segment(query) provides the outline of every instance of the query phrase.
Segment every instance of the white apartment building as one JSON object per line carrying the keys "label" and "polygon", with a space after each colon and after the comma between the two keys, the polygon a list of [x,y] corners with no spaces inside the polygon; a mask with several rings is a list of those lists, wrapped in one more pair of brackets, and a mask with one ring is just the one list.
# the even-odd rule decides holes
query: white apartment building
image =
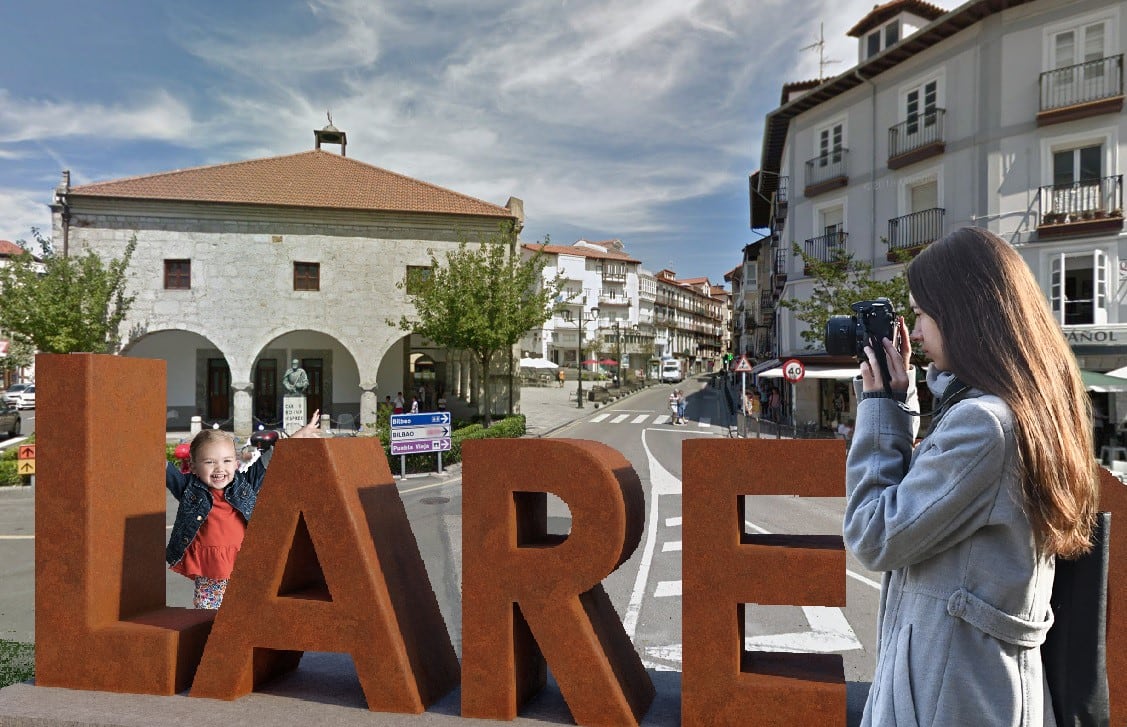
{"label": "white apartment building", "polygon": [[[876,7],[848,31],[859,42],[857,65],[832,79],[786,84],[779,107],[767,114],[759,171],[751,176],[752,228],[768,228],[771,255],[758,254],[758,263],[771,265],[769,288],[785,298],[803,299],[813,286],[790,246],[795,242],[812,256],[826,259],[839,246],[874,264],[877,276],[900,275],[903,266],[889,262],[894,250],[917,251],[947,232],[962,226],[983,226],[1013,243],[1033,270],[1083,368],[1101,373],[1127,366],[1127,239],[1123,232],[1123,170],[1127,123],[1123,110],[1123,44],[1127,29],[1123,3],[1111,0],[1080,0],[1076,2],[972,0],[948,12],[919,1],[895,0]],[[802,325],[786,308],[775,311],[778,357],[810,355],[799,335]],[[794,409],[796,420],[823,420],[827,409],[815,375],[804,396],[799,384]]]}
{"label": "white apartment building", "polygon": [[[561,366],[574,367],[583,361],[618,360],[617,355],[621,350],[623,369],[636,368],[648,345],[652,347],[653,331],[642,323],[641,290],[649,286],[640,282],[639,261],[626,253],[621,240],[589,241],[581,239],[570,245],[523,244],[521,253],[527,258],[539,252],[546,257],[542,276],[545,281],[561,278],[565,281],[556,309],[542,327],[528,333],[521,343],[522,355],[545,358]],[[646,292],[648,314],[652,318],[652,296]],[[598,365],[593,363],[584,367],[590,369]]]}

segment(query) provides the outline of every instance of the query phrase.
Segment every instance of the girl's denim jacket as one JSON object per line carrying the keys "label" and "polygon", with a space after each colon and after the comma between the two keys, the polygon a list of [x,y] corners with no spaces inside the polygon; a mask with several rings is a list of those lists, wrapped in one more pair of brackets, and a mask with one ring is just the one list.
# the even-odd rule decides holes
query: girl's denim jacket
{"label": "girl's denim jacket", "polygon": [[[209,487],[191,473],[182,473],[171,463],[166,464],[166,487],[179,502],[176,516],[166,550],[166,562],[173,566],[182,559],[189,545],[197,535],[212,506],[212,495]],[[234,479],[225,489],[224,497],[247,521],[251,518],[264,477],[266,468],[272,453],[273,449],[263,452],[261,457],[244,472],[236,472]]]}

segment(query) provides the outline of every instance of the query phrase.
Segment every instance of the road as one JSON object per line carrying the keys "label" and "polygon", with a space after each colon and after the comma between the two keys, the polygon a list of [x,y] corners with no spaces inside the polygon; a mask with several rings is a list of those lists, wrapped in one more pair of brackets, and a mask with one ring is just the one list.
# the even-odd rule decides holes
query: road
{"label": "road", "polygon": [[[689,438],[728,437],[730,424],[720,392],[701,382],[686,381],[688,424],[678,427],[670,424],[666,400],[668,386],[645,390],[619,402],[587,412],[585,416],[549,436],[598,440],[620,451],[639,473],[646,496],[646,528],[636,553],[603,583],[645,665],[656,672],[681,670],[681,443]],[[827,607],[746,606],[746,645],[748,649],[842,653],[850,696],[850,713],[858,711],[876,664],[874,651],[879,575],[864,570],[847,556],[847,606],[843,609]],[[461,654],[461,480],[441,484],[408,478],[399,482],[400,493],[454,645]],[[30,487],[0,494],[0,639],[34,641],[33,499]],[[759,497],[747,506],[747,533],[840,534],[844,503],[843,498]],[[168,605],[190,606],[192,585],[185,578],[169,573],[167,583]],[[563,501],[549,497],[549,530],[568,533],[571,518]],[[166,525],[171,526],[176,504],[170,499]]]}

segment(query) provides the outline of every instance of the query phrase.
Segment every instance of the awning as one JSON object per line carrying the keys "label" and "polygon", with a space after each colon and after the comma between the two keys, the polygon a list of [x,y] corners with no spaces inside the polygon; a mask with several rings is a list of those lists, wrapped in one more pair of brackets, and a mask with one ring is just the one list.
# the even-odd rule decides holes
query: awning
{"label": "awning", "polygon": [[1121,377],[1085,370],[1081,370],[1081,374],[1084,386],[1086,390],[1098,393],[1112,393],[1127,392],[1127,378],[1119,378]]}
{"label": "awning", "polygon": [[[838,368],[826,366],[805,366],[805,372],[804,379],[851,379],[859,374],[859,367],[847,368]],[[763,372],[759,374],[760,377],[773,378],[783,378],[783,372],[781,367],[777,367]],[[1126,385],[1127,380],[1122,380]]]}

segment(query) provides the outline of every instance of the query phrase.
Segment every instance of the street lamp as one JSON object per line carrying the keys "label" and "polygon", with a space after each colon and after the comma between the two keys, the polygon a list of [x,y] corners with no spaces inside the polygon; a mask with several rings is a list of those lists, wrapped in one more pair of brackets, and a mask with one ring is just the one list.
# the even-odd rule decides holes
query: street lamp
{"label": "street lamp", "polygon": [[599,312],[597,307],[590,308],[590,317],[585,317],[581,305],[577,316],[578,326],[577,361],[578,384],[577,391],[578,408],[583,408],[582,379],[583,370],[582,365],[582,346],[584,325],[588,322],[596,320]]}
{"label": "street lamp", "polygon": [[615,321],[612,327],[615,333],[616,345],[616,382],[618,387],[621,387],[623,383],[622,372],[622,358],[621,335],[620,325],[618,321]]}

